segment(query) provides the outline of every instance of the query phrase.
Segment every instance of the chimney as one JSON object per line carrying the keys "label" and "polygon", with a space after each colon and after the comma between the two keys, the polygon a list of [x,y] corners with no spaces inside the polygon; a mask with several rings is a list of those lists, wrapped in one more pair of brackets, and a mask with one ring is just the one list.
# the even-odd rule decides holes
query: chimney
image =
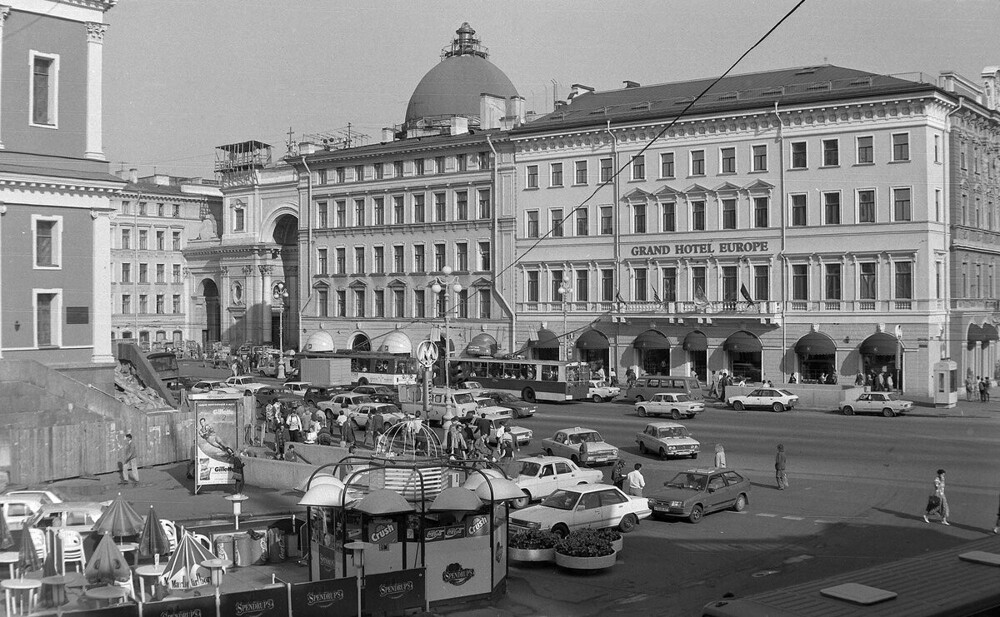
{"label": "chimney", "polygon": [[519,96],[515,96],[507,100],[507,116],[513,120],[514,127],[525,123],[525,99]]}
{"label": "chimney", "polygon": [[451,118],[450,135],[457,135],[468,134],[468,118],[461,116],[454,116]]}
{"label": "chimney", "polygon": [[628,80],[626,80],[623,82],[626,89],[636,88],[640,87],[640,83],[634,81]]}
{"label": "chimney", "polygon": [[500,128],[501,120],[506,114],[506,102],[503,98],[487,93],[480,93],[480,128],[485,130]]}
{"label": "chimney", "polygon": [[571,87],[571,91],[567,98],[570,100],[574,99],[575,97],[594,92],[595,88],[580,84],[573,84]]}
{"label": "chimney", "polygon": [[171,185],[171,179],[169,175],[165,174],[154,174],[153,179],[153,184],[161,186],[167,186]]}
{"label": "chimney", "polygon": [[994,111],[1000,111],[1000,92],[997,91],[1000,86],[1000,66],[986,66],[980,74],[985,92],[984,103],[987,108]]}
{"label": "chimney", "polygon": [[138,172],[137,168],[129,168],[129,174],[128,181],[134,184],[138,183]]}
{"label": "chimney", "polygon": [[308,142],[300,142],[299,144],[298,151],[300,155],[305,155],[314,154],[317,149],[316,144],[310,141]]}
{"label": "chimney", "polygon": [[383,127],[381,130],[381,143],[391,143],[394,139],[394,130],[389,127]]}

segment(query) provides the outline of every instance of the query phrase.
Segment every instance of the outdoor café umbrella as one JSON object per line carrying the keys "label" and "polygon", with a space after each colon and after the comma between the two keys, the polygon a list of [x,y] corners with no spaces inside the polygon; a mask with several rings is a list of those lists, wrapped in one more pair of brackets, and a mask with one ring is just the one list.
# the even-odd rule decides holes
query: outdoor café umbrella
{"label": "outdoor caf\u00e9 umbrella", "polygon": [[153,506],[150,506],[138,543],[138,552],[140,556],[148,557],[154,555],[164,555],[170,552],[170,543]]}
{"label": "outdoor caf\u00e9 umbrella", "polygon": [[168,561],[161,579],[169,588],[188,588],[204,585],[210,583],[210,572],[207,568],[201,567],[201,563],[206,560],[215,559],[214,555],[206,548],[196,541],[190,533],[183,533],[176,549]]}
{"label": "outdoor caf\u00e9 umbrella", "polygon": [[109,535],[104,535],[86,564],[84,574],[89,584],[113,584],[117,581],[125,581],[131,578],[131,570],[122,553]]}
{"label": "outdoor caf\u00e9 umbrella", "polygon": [[43,564],[31,534],[32,528],[26,526],[22,528],[17,567],[23,573],[27,571],[32,571],[40,569]]}
{"label": "outdoor caf\u00e9 umbrella", "polygon": [[103,534],[109,534],[115,537],[132,536],[139,534],[143,527],[144,520],[129,503],[125,501],[119,493],[95,524],[94,531]]}
{"label": "outdoor caf\u00e9 umbrella", "polygon": [[11,534],[10,529],[5,516],[0,508],[0,550],[4,550],[13,547],[15,543]]}

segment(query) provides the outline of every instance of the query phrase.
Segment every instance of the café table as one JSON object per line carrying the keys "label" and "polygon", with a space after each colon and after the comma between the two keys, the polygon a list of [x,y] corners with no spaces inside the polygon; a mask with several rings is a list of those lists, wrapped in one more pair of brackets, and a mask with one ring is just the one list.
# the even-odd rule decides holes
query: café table
{"label": "caf\u00e9 table", "polygon": [[232,560],[218,559],[210,559],[201,562],[201,565],[211,571],[211,584],[217,588],[221,585],[222,575],[224,573],[225,569],[233,565]]}
{"label": "caf\u00e9 table", "polygon": [[138,543],[132,542],[124,542],[117,545],[120,551],[121,551],[127,562],[130,552],[133,556],[133,566],[138,565]]}
{"label": "caf\u00e9 table", "polygon": [[97,601],[99,607],[103,605],[108,606],[119,603],[125,599],[128,595],[128,589],[115,585],[108,585],[87,589],[83,594],[88,598]]}
{"label": "caf\u00e9 table", "polygon": [[9,569],[9,578],[12,579],[16,577],[16,565],[19,560],[19,556],[18,552],[0,552],[0,566],[6,564]]}
{"label": "caf\u00e9 table", "polygon": [[150,586],[150,596],[155,598],[155,590],[156,582],[166,570],[166,564],[152,564],[136,567],[135,572],[140,578],[140,595],[142,602],[146,602],[146,596],[145,592],[147,579]]}
{"label": "caf\u00e9 table", "polygon": [[[48,576],[41,579],[43,602],[47,597],[49,600],[47,604],[53,607],[57,607],[67,603],[66,587],[83,578],[79,573],[70,573],[67,574]],[[47,595],[46,591],[50,592]]]}
{"label": "caf\u00e9 table", "polygon": [[20,604],[21,611],[25,614],[32,612],[37,605],[38,593],[42,585],[39,579],[9,579],[0,581],[0,587],[4,589],[6,613],[9,617],[18,614],[17,605]]}

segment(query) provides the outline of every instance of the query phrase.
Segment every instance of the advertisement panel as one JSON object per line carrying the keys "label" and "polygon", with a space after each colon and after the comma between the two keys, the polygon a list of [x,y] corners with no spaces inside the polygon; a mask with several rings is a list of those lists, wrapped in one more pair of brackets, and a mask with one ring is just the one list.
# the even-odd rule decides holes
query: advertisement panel
{"label": "advertisement panel", "polygon": [[216,617],[215,595],[204,596],[187,598],[167,601],[151,602],[143,605],[143,612],[145,616],[166,617]]}
{"label": "advertisement panel", "polygon": [[201,486],[216,485],[226,485],[235,483],[238,474],[233,462],[233,450],[237,447],[239,399],[235,397],[231,398],[203,398],[199,395],[193,395],[189,398],[194,407],[196,424],[194,453],[195,459],[195,493]]}
{"label": "advertisement panel", "polygon": [[288,594],[286,586],[280,587],[266,588],[247,592],[224,594],[219,597],[219,617],[289,617]]}
{"label": "advertisement panel", "polygon": [[[138,604],[129,604],[85,611],[79,611],[71,614],[85,614],[89,617],[139,617]],[[203,613],[203,617],[209,617],[214,614],[214,598],[212,598],[212,613]]]}
{"label": "advertisement panel", "polygon": [[426,561],[427,580],[426,585],[427,599],[431,602],[455,599],[489,593],[492,589],[491,576],[492,551],[490,546],[492,534],[484,536],[461,537],[427,544]]}
{"label": "advertisement panel", "polygon": [[365,586],[363,592],[363,604],[365,612],[374,614],[383,613],[397,614],[412,608],[422,608],[425,602],[424,583],[424,571],[420,569],[411,569],[377,574],[368,574],[365,579]]}
{"label": "advertisement panel", "polygon": [[328,617],[355,616],[357,612],[358,593],[356,577],[339,579],[323,580],[292,585],[292,612],[295,617]]}
{"label": "advertisement panel", "polygon": [[322,545],[318,545],[318,573],[320,579],[332,579],[336,578],[339,564],[339,556],[336,550],[332,547]]}

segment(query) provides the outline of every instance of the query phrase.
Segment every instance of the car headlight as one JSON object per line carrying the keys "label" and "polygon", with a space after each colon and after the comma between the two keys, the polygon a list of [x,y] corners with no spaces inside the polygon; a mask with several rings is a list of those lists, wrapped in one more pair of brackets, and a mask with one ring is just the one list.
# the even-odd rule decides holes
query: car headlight
{"label": "car headlight", "polygon": [[683,502],[681,501],[671,501],[668,506],[675,508],[679,508],[683,506]]}

